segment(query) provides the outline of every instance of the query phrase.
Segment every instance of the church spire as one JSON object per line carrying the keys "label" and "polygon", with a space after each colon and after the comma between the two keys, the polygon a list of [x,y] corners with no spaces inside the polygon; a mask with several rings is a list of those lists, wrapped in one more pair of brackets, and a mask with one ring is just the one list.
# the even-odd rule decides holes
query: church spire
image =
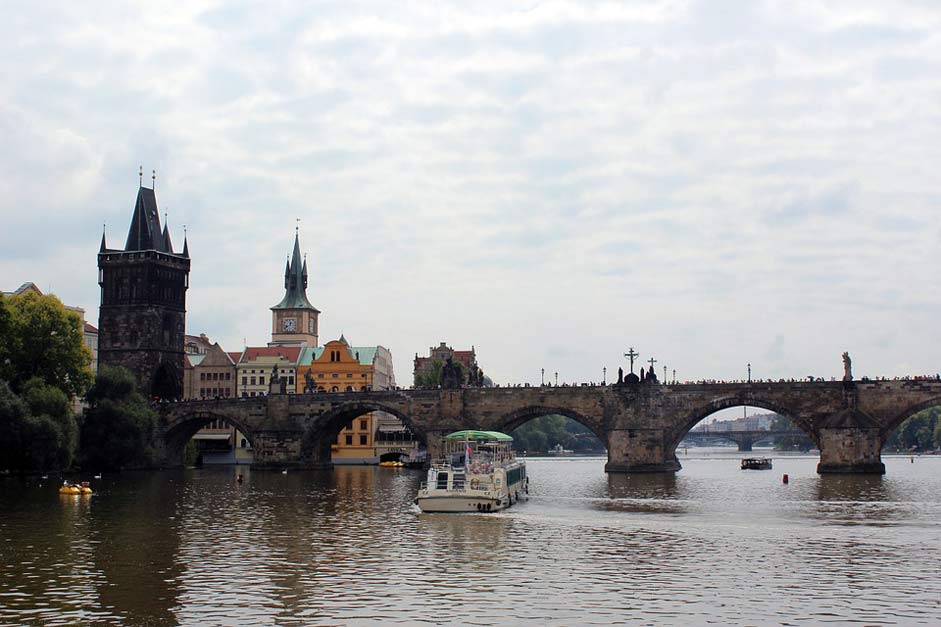
{"label": "church spire", "polygon": [[105,252],[107,249],[106,240],[105,225],[103,225],[103,228],[101,241],[100,248],[99,252]]}
{"label": "church spire", "polygon": [[294,246],[290,262],[286,264],[285,273],[285,295],[281,302],[271,309],[308,309],[319,313],[306,296],[307,276],[306,259],[302,258],[299,240],[299,234],[296,229]]}

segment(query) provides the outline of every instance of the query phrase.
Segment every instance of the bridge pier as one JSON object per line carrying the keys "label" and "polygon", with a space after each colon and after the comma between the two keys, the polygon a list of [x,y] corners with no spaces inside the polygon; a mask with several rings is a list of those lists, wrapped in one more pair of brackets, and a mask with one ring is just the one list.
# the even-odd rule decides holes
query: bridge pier
{"label": "bridge pier", "polygon": [[819,430],[820,461],[816,471],[821,474],[885,474],[885,466],[881,459],[881,449],[882,443],[879,430],[875,428],[843,427],[845,428],[823,428]]}
{"label": "bridge pier", "polygon": [[738,451],[743,452],[751,452],[753,449],[753,438],[745,436],[747,437],[742,437],[737,440],[738,447]]}
{"label": "bridge pier", "polygon": [[610,431],[608,435],[608,461],[605,466],[605,471],[609,473],[641,473],[674,472],[682,468],[675,455],[675,449],[668,452],[664,444],[664,431],[660,429],[621,429]]}

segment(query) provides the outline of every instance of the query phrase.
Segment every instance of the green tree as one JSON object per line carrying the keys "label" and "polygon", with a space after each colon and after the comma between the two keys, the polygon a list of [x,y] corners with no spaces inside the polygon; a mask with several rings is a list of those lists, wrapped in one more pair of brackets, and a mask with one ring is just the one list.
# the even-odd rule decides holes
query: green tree
{"label": "green tree", "polygon": [[[444,363],[440,360],[436,359],[431,362],[430,370],[414,374],[414,385],[417,387],[436,387],[441,386]],[[459,369],[461,382],[466,381],[466,376],[465,369],[462,363],[454,361],[454,365]]]}
{"label": "green tree", "polygon": [[151,463],[153,458],[153,441],[157,416],[136,389],[136,383],[132,373],[123,368],[102,367],[86,397],[90,405],[86,411],[81,426],[81,454],[83,466],[98,469],[112,470],[132,466],[145,466]]}
{"label": "green tree", "polygon": [[0,382],[0,469],[18,472],[65,470],[71,466],[76,446],[77,427],[69,400],[63,391],[34,378],[25,384],[22,396],[16,396],[5,382]]}
{"label": "green tree", "polygon": [[514,449],[521,451],[546,451],[558,444],[564,448],[583,453],[604,451],[604,445],[588,428],[574,420],[562,415],[547,415],[539,417],[524,424],[512,432]]}
{"label": "green tree", "polygon": [[15,392],[21,391],[26,382],[37,377],[47,384],[60,388],[69,396],[80,396],[85,392],[93,377],[90,366],[92,357],[91,352],[84,344],[82,320],[78,313],[66,309],[55,296],[27,293],[4,300],[0,315],[0,342],[3,346],[2,360],[4,365],[3,375]]}
{"label": "green tree", "polygon": [[918,451],[929,450],[941,446],[941,406],[936,406],[922,411],[910,417],[891,433],[886,442],[885,447],[892,450]]}

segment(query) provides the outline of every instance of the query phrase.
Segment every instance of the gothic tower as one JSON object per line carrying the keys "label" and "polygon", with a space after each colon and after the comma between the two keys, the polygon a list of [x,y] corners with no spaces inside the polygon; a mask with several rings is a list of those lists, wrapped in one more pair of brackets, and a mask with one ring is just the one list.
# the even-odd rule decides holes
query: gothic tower
{"label": "gothic tower", "polygon": [[286,264],[284,279],[285,295],[279,303],[272,307],[272,339],[269,346],[290,345],[297,345],[303,342],[309,347],[318,347],[318,318],[320,311],[315,308],[307,298],[308,274],[306,259],[302,261],[298,236],[296,232],[292,260]]}
{"label": "gothic tower", "polygon": [[124,250],[107,248],[103,233],[98,259],[101,299],[99,315],[99,364],[126,367],[136,376],[141,393],[149,399],[175,399],[183,397],[183,371],[185,316],[185,299],[190,268],[188,245],[185,238],[182,253],[174,253],[167,225],[161,230],[154,190],[141,185],[138,194]]}

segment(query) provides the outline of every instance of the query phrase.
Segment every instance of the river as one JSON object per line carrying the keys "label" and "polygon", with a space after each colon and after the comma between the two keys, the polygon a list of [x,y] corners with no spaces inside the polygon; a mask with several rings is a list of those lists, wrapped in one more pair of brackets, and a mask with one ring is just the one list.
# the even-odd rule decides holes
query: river
{"label": "river", "polygon": [[234,467],[112,475],[92,482],[92,497],[59,497],[55,480],[0,478],[0,625],[300,625],[449,624],[500,625],[718,624],[791,625],[837,624],[894,625],[937,624],[941,619],[941,457],[885,457],[886,476],[817,476],[815,456],[776,456],[771,471],[740,471],[735,450],[690,449],[676,475],[605,475],[603,458],[528,459],[532,498],[498,514],[420,514],[412,502],[422,475],[418,470],[339,466],[332,471],[279,473],[243,470],[244,482],[236,483]]}

